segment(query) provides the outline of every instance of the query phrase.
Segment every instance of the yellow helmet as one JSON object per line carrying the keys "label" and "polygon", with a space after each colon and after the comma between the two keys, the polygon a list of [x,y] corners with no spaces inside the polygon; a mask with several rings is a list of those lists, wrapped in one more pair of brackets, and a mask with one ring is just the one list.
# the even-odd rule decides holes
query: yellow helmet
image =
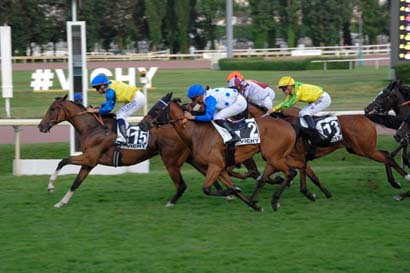
{"label": "yellow helmet", "polygon": [[279,88],[280,87],[284,86],[293,85],[295,84],[295,80],[292,77],[288,76],[284,76],[282,77],[281,77],[278,83]]}
{"label": "yellow helmet", "polygon": [[229,82],[232,78],[236,77],[240,79],[241,81],[245,80],[245,79],[241,72],[237,71],[234,71],[232,72],[227,76],[226,81]]}

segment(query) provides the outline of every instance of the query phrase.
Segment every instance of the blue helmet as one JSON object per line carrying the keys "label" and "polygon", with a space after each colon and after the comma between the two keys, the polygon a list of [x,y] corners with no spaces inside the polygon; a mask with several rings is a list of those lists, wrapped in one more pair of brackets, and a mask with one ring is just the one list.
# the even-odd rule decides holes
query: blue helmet
{"label": "blue helmet", "polygon": [[188,89],[187,96],[188,98],[192,99],[198,96],[205,94],[205,89],[201,86],[203,85],[198,84],[194,84]]}
{"label": "blue helmet", "polygon": [[92,87],[98,86],[100,85],[107,84],[109,83],[109,79],[103,74],[100,74],[96,76],[92,79],[91,83]]}

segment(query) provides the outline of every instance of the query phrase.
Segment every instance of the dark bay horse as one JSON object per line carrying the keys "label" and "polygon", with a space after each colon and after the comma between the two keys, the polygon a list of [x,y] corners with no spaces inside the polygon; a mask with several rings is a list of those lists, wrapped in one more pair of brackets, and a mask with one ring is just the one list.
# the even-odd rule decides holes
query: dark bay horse
{"label": "dark bay horse", "polygon": [[[342,147],[346,148],[348,152],[380,162],[384,164],[389,183],[395,188],[401,188],[400,184],[394,179],[391,168],[393,167],[395,170],[407,180],[410,180],[410,175],[405,172],[395,161],[388,152],[377,149],[377,133],[376,128],[373,122],[363,115],[341,115],[337,117],[340,123],[343,140],[330,145],[329,144],[324,147],[319,145],[315,151],[314,158],[318,158],[328,154]],[[297,124],[299,119],[300,118],[290,117],[283,117],[293,124],[298,132],[298,142],[291,156],[299,159],[305,157],[307,149],[306,142],[300,139],[304,137],[310,138],[309,134],[309,130],[305,131]],[[249,107],[248,107],[249,112],[253,110]],[[304,176],[303,171],[301,177]],[[301,187],[305,187],[303,184]]]}
{"label": "dark bay horse", "polygon": [[[82,154],[68,157],[61,160],[58,165],[55,171],[50,178],[48,185],[49,192],[53,192],[56,179],[59,173],[64,166],[70,164],[82,166],[71,187],[62,200],[54,205],[58,208],[67,204],[74,193],[91,171],[97,164],[113,166],[114,143],[116,136],[116,128],[115,121],[111,116],[104,117],[104,124],[100,123],[93,114],[87,113],[85,108],[81,105],[68,100],[66,95],[62,98],[56,98],[49,108],[38,126],[41,132],[49,132],[52,127],[63,121],[67,121],[72,124],[79,134],[82,147]],[[180,170],[185,161],[191,164],[201,172],[205,174],[205,170],[193,162],[190,156],[190,151],[171,125],[151,128],[148,146],[146,150],[134,150],[122,149],[121,166],[127,166],[137,164],[159,154],[176,188],[176,193],[167,204],[168,207],[174,205],[184,192],[186,188],[186,184],[182,177]]]}
{"label": "dark bay horse", "polygon": [[[207,168],[206,176],[203,186],[203,190],[206,195],[223,196],[233,193],[249,206],[258,211],[261,210],[254,202],[242,194],[239,188],[235,187],[230,177],[225,170],[226,164],[224,153],[225,147],[221,137],[210,122],[203,122],[203,123],[191,121],[184,118],[184,110],[177,100],[171,100],[173,93],[169,93],[154,105],[140,123],[141,128],[149,128],[162,117],[166,116],[168,122],[172,123],[178,133],[185,143],[191,150],[195,161]],[[261,140],[259,144],[253,144],[236,146],[234,159],[235,163],[240,163],[253,157],[257,152],[261,152],[262,156],[266,162],[265,168],[262,177],[262,181],[266,181],[272,173],[278,170],[285,174],[285,178],[277,191],[273,194],[272,201],[272,207],[275,211],[279,206],[279,199],[281,194],[296,174],[295,168],[302,168],[304,164],[289,157],[294,147],[296,140],[296,134],[291,124],[283,120],[266,117],[256,119],[260,135]],[[229,189],[222,191],[212,191],[211,186],[218,178]]]}
{"label": "dark bay horse", "polygon": [[[397,130],[401,124],[407,117],[410,113],[410,87],[406,86],[403,86],[401,80],[397,80],[391,82],[387,87],[382,90],[364,110],[366,116],[374,122],[391,129]],[[410,167],[410,154],[407,153],[408,144],[401,143],[397,149],[391,153],[393,157],[403,148],[402,157],[403,166],[407,166]],[[395,115],[390,115],[388,111],[392,110]]]}
{"label": "dark bay horse", "polygon": [[[403,145],[407,145],[410,144],[410,116],[408,116],[402,123],[395,133],[394,137],[396,141]],[[410,197],[410,191],[407,191],[407,192],[400,194],[394,196],[393,198],[398,201],[400,201],[407,197]]]}

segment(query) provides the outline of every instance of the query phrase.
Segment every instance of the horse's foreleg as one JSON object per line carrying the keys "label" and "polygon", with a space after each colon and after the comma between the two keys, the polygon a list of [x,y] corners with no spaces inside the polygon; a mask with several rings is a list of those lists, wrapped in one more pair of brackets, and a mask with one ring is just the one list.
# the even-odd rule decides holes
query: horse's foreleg
{"label": "horse's foreleg", "polygon": [[393,199],[395,199],[397,201],[401,201],[407,197],[410,197],[410,191],[400,194],[394,196]]}
{"label": "horse's foreleg", "polygon": [[297,175],[297,173],[293,168],[289,168],[289,169],[285,178],[285,179],[282,183],[278,189],[272,196],[271,205],[272,205],[272,209],[275,211],[280,207],[279,200],[284,190],[295,176]]}
{"label": "horse's foreleg", "polygon": [[75,191],[81,184],[88,175],[93,168],[88,166],[82,166],[80,170],[70,189],[60,201],[54,205],[54,207],[59,208],[67,204],[73,195]]}
{"label": "horse's foreleg", "polygon": [[59,162],[57,167],[53,174],[50,177],[48,185],[48,192],[50,193],[54,192],[55,184],[55,182],[61,170],[65,165],[69,164],[69,158],[64,158]]}
{"label": "horse's foreleg", "polygon": [[266,182],[269,180],[269,176],[273,173],[274,173],[276,169],[270,164],[266,162],[265,167],[262,176],[259,177],[256,182],[256,186],[255,189],[250,198],[251,201],[255,200],[257,196],[260,191],[264,186],[265,182]]}
{"label": "horse's foreleg", "polygon": [[176,189],[176,193],[166,205],[166,207],[171,207],[175,205],[178,200],[183,194],[185,191],[187,187],[185,182],[181,174],[180,169],[180,168],[175,167],[169,168],[167,167],[168,172],[174,184]]}

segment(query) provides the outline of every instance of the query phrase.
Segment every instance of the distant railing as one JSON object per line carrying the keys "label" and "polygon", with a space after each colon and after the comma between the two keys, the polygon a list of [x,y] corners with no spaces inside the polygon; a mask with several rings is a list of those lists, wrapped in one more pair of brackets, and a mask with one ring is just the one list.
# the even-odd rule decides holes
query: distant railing
{"label": "distant railing", "polygon": [[[272,58],[292,56],[308,56],[312,55],[333,56],[358,56],[360,51],[364,55],[390,55],[390,44],[381,44],[379,45],[346,46],[305,47],[285,48],[243,49],[233,49],[233,58],[242,58],[257,57]],[[171,54],[169,50],[158,51],[143,53],[128,53],[123,55],[103,52],[87,53],[87,61],[92,62],[121,61],[143,61],[166,60],[210,59],[217,59],[226,57],[226,49],[221,49],[217,50],[195,50],[189,54]],[[40,56],[18,56],[12,57],[13,63],[55,62],[68,62],[67,55],[52,56],[46,55]]]}

